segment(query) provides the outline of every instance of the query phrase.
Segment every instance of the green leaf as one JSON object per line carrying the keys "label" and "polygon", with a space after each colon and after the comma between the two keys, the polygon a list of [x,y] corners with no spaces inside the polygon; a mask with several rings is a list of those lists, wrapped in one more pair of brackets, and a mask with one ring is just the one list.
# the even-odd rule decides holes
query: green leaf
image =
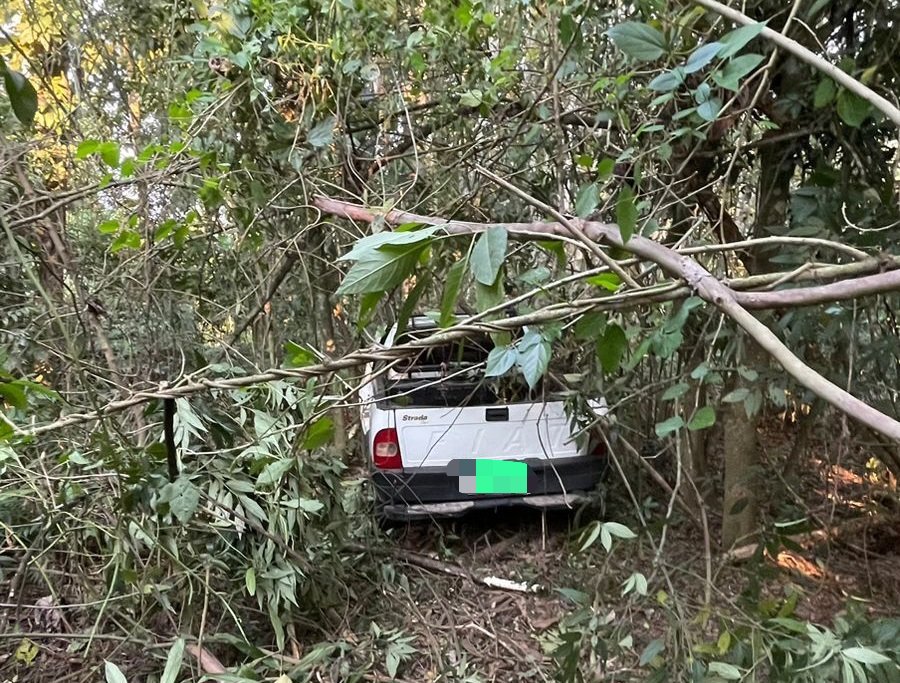
{"label": "green leaf", "polygon": [[400,658],[396,650],[389,648],[386,654],[386,669],[390,678],[395,678],[397,673],[400,662]]}
{"label": "green leaf", "polygon": [[851,647],[842,650],[842,656],[867,665],[877,665],[890,663],[891,659],[882,654],[868,648],[862,647]]}
{"label": "green leaf", "polygon": [[765,23],[750,24],[752,25],[743,26],[730,32],[717,41],[722,45],[718,53],[719,58],[724,59],[732,56],[736,54],[745,46],[762,32],[765,27]]}
{"label": "green leaf", "polygon": [[118,666],[111,662],[105,660],[105,675],[106,683],[127,683],[127,679]]}
{"label": "green leaf", "polygon": [[613,41],[617,47],[627,55],[635,59],[649,61],[658,59],[666,52],[667,46],[664,35],[657,29],[644,23],[628,21],[610,28],[606,33]]}
{"label": "green leaf", "polygon": [[669,358],[681,345],[683,341],[683,335],[680,329],[666,329],[664,328],[656,332],[652,337],[653,352],[660,358]]}
{"label": "green leaf", "polygon": [[717,42],[713,42],[704,45],[696,49],[689,57],[683,66],[684,73],[689,74],[697,72],[709,64],[715,58],[722,47],[722,43]]}
{"label": "green leaf", "polygon": [[470,268],[475,279],[483,285],[492,286],[497,279],[498,273],[506,255],[508,236],[506,229],[498,225],[490,228],[479,236],[472,251],[470,262]]}
{"label": "green leaf", "polygon": [[86,158],[97,151],[100,145],[100,141],[93,139],[88,139],[83,141],[76,147],[75,158],[80,160]]}
{"label": "green leaf", "polygon": [[516,362],[530,388],[534,388],[542,378],[548,366],[552,351],[552,346],[540,333],[534,330],[529,330],[518,343],[516,347],[518,353]]}
{"label": "green leaf", "polygon": [[672,400],[682,396],[690,389],[690,385],[684,382],[680,382],[670,387],[662,394],[661,400]]}
{"label": "green leaf", "polygon": [[568,258],[565,251],[563,242],[555,240],[540,240],[536,242],[539,247],[555,258],[557,263],[560,267],[564,267],[567,263]]}
{"label": "green leaf", "polygon": [[325,119],[313,127],[309,132],[307,136],[307,141],[314,149],[320,149],[330,145],[333,139],[333,135],[336,119],[334,116],[330,116]]}
{"label": "green leaf", "polygon": [[114,141],[104,141],[106,142],[99,143],[96,150],[105,164],[111,168],[115,168],[119,166],[120,156],[120,146]]}
{"label": "green leaf", "polygon": [[313,423],[306,432],[302,448],[306,450],[313,450],[321,447],[332,441],[334,434],[334,425],[333,420],[329,417],[322,417]]}
{"label": "green leaf", "polygon": [[112,219],[103,222],[98,225],[98,231],[102,234],[111,234],[116,233],[119,229],[120,225],[118,220]]}
{"label": "green leaf", "polygon": [[619,227],[620,233],[623,243],[627,243],[634,233],[637,219],[637,209],[635,203],[635,196],[630,186],[626,184],[619,191],[616,204],[616,220]]}
{"label": "green leaf", "polygon": [[277,440],[277,435],[273,433],[278,423],[278,418],[262,411],[254,410],[254,431],[258,440],[265,441]]}
{"label": "green leaf", "polygon": [[200,493],[194,484],[185,476],[181,476],[176,481],[165,485],[160,493],[160,501],[168,502],[171,514],[182,524],[186,524],[192,517],[198,508],[200,500]]}
{"label": "green leaf", "polygon": [[414,272],[419,256],[425,247],[418,244],[398,246],[386,246],[367,252],[359,258],[347,274],[335,294],[359,294],[385,291],[399,284]]}
{"label": "green leaf", "polygon": [[315,364],[318,360],[314,353],[307,349],[293,342],[289,341],[283,345],[284,355],[284,366],[290,368],[295,368],[304,367]]}
{"label": "green leaf", "polygon": [[713,73],[713,79],[720,87],[737,92],[740,88],[740,83],[741,79],[754,70],[764,59],[764,55],[754,54],[747,54],[733,59],[728,62],[723,69]]}
{"label": "green leaf", "polygon": [[286,507],[302,510],[302,511],[312,513],[318,512],[324,508],[324,504],[318,500],[303,498],[299,498],[281,503]]}
{"label": "green leaf", "polygon": [[358,320],[356,321],[357,329],[361,331],[367,327],[371,321],[371,317],[380,301],[385,297],[386,292],[373,292],[363,295],[360,300]]}
{"label": "green leaf", "polygon": [[585,218],[595,210],[599,203],[599,188],[597,183],[590,183],[581,188],[577,196],[575,204],[575,211],[577,216],[581,218]]}
{"label": "green leaf", "polygon": [[431,273],[426,271],[421,277],[417,277],[415,285],[405,298],[397,314],[397,329],[401,331],[405,329],[408,323],[409,318],[412,317],[425,290],[429,288],[431,284],[432,277]]}
{"label": "green leaf", "polygon": [[464,276],[468,263],[468,259],[464,258],[454,263],[447,272],[446,280],[442,296],[439,322],[439,326],[443,328],[447,327],[452,324],[455,318],[456,310]]}
{"label": "green leaf", "polygon": [[546,266],[537,266],[515,277],[517,280],[531,286],[536,287],[547,281],[551,276],[551,271]]}
{"label": "green leaf", "polygon": [[709,672],[727,680],[741,680],[742,676],[741,670],[733,665],[723,662],[713,661],[708,664],[708,668]]}
{"label": "green leaf", "polygon": [[481,90],[473,89],[474,90],[469,90],[462,93],[459,100],[460,105],[467,107],[476,107],[480,106],[483,100],[483,94]]}
{"label": "green leaf", "polygon": [[245,576],[245,584],[249,595],[254,597],[256,590],[256,576],[255,571],[253,567],[249,567],[246,571]]}
{"label": "green leaf", "polygon": [[606,157],[599,162],[597,170],[598,176],[602,179],[609,178],[613,174],[615,167],[615,160],[609,157]]}
{"label": "green leaf", "polygon": [[123,230],[115,239],[110,246],[110,250],[112,253],[116,253],[126,248],[135,249],[140,249],[142,245],[142,239],[139,233],[132,230]]}
{"label": "green leaf", "polygon": [[183,638],[178,638],[170,649],[162,676],[159,683],[176,683],[177,678],[182,666],[185,647],[185,642]]}
{"label": "green leaf", "polygon": [[690,376],[692,379],[701,380],[710,372],[710,368],[705,361],[697,365],[691,372]]}
{"label": "green leaf", "polygon": [[755,390],[750,393],[746,398],[744,402],[745,413],[747,414],[748,418],[752,418],[759,411],[762,406],[763,398],[761,391]]}
{"label": "green leaf", "polygon": [[684,82],[685,73],[682,67],[679,67],[662,73],[658,75],[649,82],[648,86],[651,90],[663,92],[668,92],[674,90]]}
{"label": "green leaf", "polygon": [[797,633],[807,633],[807,627],[805,623],[798,620],[784,617],[778,617],[768,620],[773,623],[779,625],[788,630]]}
{"label": "green leaf", "polygon": [[599,274],[585,279],[587,283],[600,287],[611,292],[616,292],[621,284],[621,279],[614,273],[601,273]]}
{"label": "green leaf", "polygon": [[605,529],[613,536],[624,539],[633,539],[638,536],[633,531],[623,524],[615,522],[605,522],[602,527]]}
{"label": "green leaf", "polygon": [[682,417],[676,415],[655,425],[655,432],[658,437],[663,437],[683,427],[685,423]]}
{"label": "green leaf", "polygon": [[591,596],[584,592],[576,589],[568,588],[556,588],[556,591],[565,598],[574,604],[584,606],[590,604]]}
{"label": "green leaf", "polygon": [[748,381],[753,382],[757,380],[759,376],[758,372],[754,369],[743,366],[739,366],[738,371],[739,375]]}
{"label": "green leaf", "polygon": [[710,406],[705,406],[698,409],[694,414],[688,424],[688,429],[691,431],[698,431],[709,427],[715,424],[716,418],[714,409]]}
{"label": "green leaf", "polygon": [[25,392],[20,382],[16,381],[10,382],[4,382],[0,381],[0,395],[7,403],[16,408],[22,410],[26,409],[28,404]]}
{"label": "green leaf", "polygon": [[697,106],[696,110],[698,115],[707,122],[715,121],[722,107],[722,102],[718,98],[712,97]]}
{"label": "green leaf", "polygon": [[862,98],[846,90],[842,89],[837,96],[837,109],[839,117],[848,125],[852,127],[858,127],[869,115],[871,111],[871,106],[869,102]]}
{"label": "green leaf", "polygon": [[612,548],[612,537],[608,530],[603,526],[601,524],[601,531],[600,535],[601,543],[607,553],[611,552]]}
{"label": "green leaf", "polygon": [[14,115],[23,125],[30,126],[37,112],[38,103],[37,92],[25,76],[17,71],[10,69],[4,62],[0,61],[0,69],[3,73],[5,87]]}
{"label": "green leaf", "polygon": [[356,242],[349,252],[339,257],[337,261],[353,261],[358,260],[384,247],[391,246],[405,246],[428,240],[441,228],[437,226],[429,226],[416,230],[409,230],[403,231],[399,229],[392,231],[386,231],[370,235]]}
{"label": "green leaf", "polygon": [[627,338],[623,329],[618,324],[608,324],[603,335],[597,342],[597,357],[605,373],[612,373],[618,369],[623,359],[628,346]]}
{"label": "green leaf", "polygon": [[825,77],[820,81],[815,90],[813,100],[814,108],[817,109],[827,106],[833,101],[837,92],[837,87],[835,83],[831,78]]}
{"label": "green leaf", "polygon": [[722,402],[727,403],[735,403],[744,401],[749,393],[749,389],[745,387],[740,387],[728,393],[722,398]]}
{"label": "green leaf", "polygon": [[488,355],[485,373],[485,377],[495,377],[503,375],[516,365],[518,357],[518,352],[515,347],[507,346],[500,346],[492,348]]}
{"label": "green leaf", "polygon": [[582,552],[595,543],[601,532],[601,524],[594,520],[586,530],[582,534],[582,541],[580,546],[578,552]]}
{"label": "green leaf", "polygon": [[262,521],[266,521],[267,517],[261,506],[253,499],[245,495],[240,495],[238,497],[246,512],[250,516]]}
{"label": "green leaf", "polygon": [[641,572],[633,572],[624,583],[622,594],[625,595],[633,590],[635,592],[640,595],[647,596],[648,586],[646,577]]}
{"label": "green leaf", "polygon": [[295,465],[294,458],[287,457],[273,461],[266,466],[257,478],[256,485],[258,487],[277,485],[285,474]]}
{"label": "green leaf", "polygon": [[485,285],[477,281],[475,283],[475,293],[476,309],[480,312],[493,308],[503,302],[504,298],[504,288],[502,279],[498,278],[492,285]]}
{"label": "green leaf", "polygon": [[602,335],[605,329],[607,321],[606,313],[594,311],[586,314],[580,318],[574,327],[574,332],[575,338],[581,340],[596,339]]}
{"label": "green leaf", "polygon": [[646,646],[639,659],[639,666],[645,666],[650,663],[661,653],[665,650],[665,642],[661,639],[655,639]]}

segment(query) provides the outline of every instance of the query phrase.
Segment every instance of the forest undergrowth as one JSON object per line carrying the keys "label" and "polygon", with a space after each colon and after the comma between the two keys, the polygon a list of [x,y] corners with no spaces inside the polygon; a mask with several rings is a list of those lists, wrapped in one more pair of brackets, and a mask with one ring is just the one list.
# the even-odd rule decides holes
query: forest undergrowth
{"label": "forest undergrowth", "polygon": [[[321,463],[308,463],[322,508],[309,499],[293,508],[304,513],[293,539],[279,534],[280,519],[264,529],[240,528],[239,520],[206,503],[186,524],[177,519],[178,494],[168,493],[168,511],[128,499],[137,488],[126,468],[117,472],[42,457],[6,459],[0,501],[7,512],[18,509],[19,523],[4,528],[0,677],[4,681],[252,681],[358,681],[843,680],[862,671],[865,680],[895,680],[900,643],[900,536],[897,524],[896,483],[873,466],[863,447],[835,453],[840,440],[812,434],[797,467],[785,467],[798,429],[771,419],[761,440],[772,502],[763,512],[765,535],[754,552],[734,555],[697,540],[717,538],[719,519],[704,509],[705,530],[675,509],[666,525],[668,498],[628,462],[620,462],[627,486],[612,466],[596,503],[582,510],[547,513],[507,510],[379,530],[370,514],[362,470],[352,462],[346,468],[324,454]],[[260,550],[272,559],[264,571],[243,569]],[[69,502],[45,508],[68,486]],[[513,582],[504,589],[490,586],[491,577]],[[828,536],[806,533],[812,528],[833,530]],[[663,458],[654,463],[669,478]]]}

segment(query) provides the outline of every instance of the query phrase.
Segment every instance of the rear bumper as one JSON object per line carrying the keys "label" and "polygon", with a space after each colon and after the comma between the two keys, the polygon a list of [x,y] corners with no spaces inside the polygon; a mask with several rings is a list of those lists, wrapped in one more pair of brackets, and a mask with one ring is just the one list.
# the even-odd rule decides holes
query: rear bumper
{"label": "rear bumper", "polygon": [[514,506],[524,506],[540,508],[570,507],[587,499],[584,494],[594,489],[601,480],[607,465],[606,459],[601,457],[583,456],[557,460],[550,463],[543,461],[529,464],[527,495],[493,495],[460,493],[458,477],[448,475],[444,468],[418,468],[414,470],[390,471],[375,471],[372,476],[378,503],[384,515],[391,519],[410,519],[434,516],[458,516],[475,509]]}

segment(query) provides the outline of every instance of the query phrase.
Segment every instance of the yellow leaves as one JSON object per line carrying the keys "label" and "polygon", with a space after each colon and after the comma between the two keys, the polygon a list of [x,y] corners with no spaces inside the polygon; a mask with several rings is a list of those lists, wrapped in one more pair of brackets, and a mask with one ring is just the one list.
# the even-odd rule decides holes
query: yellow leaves
{"label": "yellow leaves", "polygon": [[15,657],[17,661],[27,664],[31,664],[37,656],[39,652],[39,646],[28,638],[24,638],[19,645],[15,653]]}
{"label": "yellow leaves", "polygon": [[26,4],[23,0],[7,0],[5,11],[0,17],[0,21],[4,26],[11,27],[11,31],[15,36],[17,45],[30,55],[38,55],[50,49],[52,45],[62,43],[65,39],[59,24],[59,12],[52,3],[47,0],[35,0]]}

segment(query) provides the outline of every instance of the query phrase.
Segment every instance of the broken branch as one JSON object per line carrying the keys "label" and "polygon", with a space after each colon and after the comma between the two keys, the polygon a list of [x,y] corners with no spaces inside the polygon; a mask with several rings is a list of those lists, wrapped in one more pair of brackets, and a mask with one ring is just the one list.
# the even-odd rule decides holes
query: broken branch
{"label": "broken branch", "polygon": [[[747,311],[739,301],[737,293],[719,280],[697,262],[643,236],[634,235],[624,244],[617,226],[605,223],[576,219],[569,219],[588,237],[596,241],[604,241],[660,266],[670,276],[683,280],[700,297],[718,308],[740,326],[792,376],[802,385],[849,416],[900,443],[900,422],[877,410],[831,382],[802,361],[768,328]],[[484,231],[494,225],[450,220],[395,210],[390,210],[381,215],[387,224],[398,224],[410,222],[439,226],[451,234],[467,234]],[[370,223],[376,219],[376,213],[364,207],[317,196],[314,203],[322,212]],[[510,233],[523,232],[551,235],[568,235],[570,231],[560,223],[531,222],[527,223],[503,223]],[[900,282],[887,278],[878,281],[879,287],[887,282],[893,288],[900,287]],[[818,288],[808,288],[805,295],[792,295],[811,297]],[[765,294],[779,295],[785,292],[773,292]]]}

